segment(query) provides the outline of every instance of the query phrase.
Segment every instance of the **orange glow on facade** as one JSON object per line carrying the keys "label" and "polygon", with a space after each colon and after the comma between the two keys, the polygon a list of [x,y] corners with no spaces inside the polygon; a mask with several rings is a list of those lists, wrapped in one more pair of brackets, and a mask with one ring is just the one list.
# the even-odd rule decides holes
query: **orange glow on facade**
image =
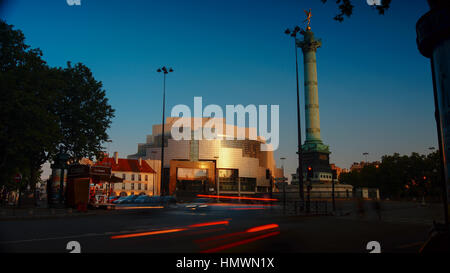
{"label": "orange glow on facade", "polygon": [[278,231],[274,232],[262,235],[236,242],[228,244],[214,248],[202,251],[200,252],[203,253],[211,253],[221,251],[230,248],[245,244],[258,240],[273,236],[280,234],[280,233],[281,232]]}
{"label": "orange glow on facade", "polygon": [[189,228],[200,227],[216,225],[228,225],[229,223],[229,221],[218,221],[214,222],[210,222],[195,224],[188,226]]}
{"label": "orange glow on facade", "polygon": [[252,200],[269,201],[278,201],[278,199],[265,198],[247,197],[228,196],[212,195],[206,195],[198,194],[197,197],[204,197],[213,198],[230,199],[235,199],[248,200]]}
{"label": "orange glow on facade", "polygon": [[279,226],[276,224],[267,224],[269,225],[265,225],[252,228],[249,229],[245,232],[257,232],[270,229],[278,228]]}
{"label": "orange glow on facade", "polygon": [[120,235],[112,236],[109,238],[114,239],[118,239],[129,238],[147,236],[161,234],[171,233],[178,232],[186,230],[186,228],[181,228],[179,229],[160,230],[158,231],[146,232],[130,234]]}

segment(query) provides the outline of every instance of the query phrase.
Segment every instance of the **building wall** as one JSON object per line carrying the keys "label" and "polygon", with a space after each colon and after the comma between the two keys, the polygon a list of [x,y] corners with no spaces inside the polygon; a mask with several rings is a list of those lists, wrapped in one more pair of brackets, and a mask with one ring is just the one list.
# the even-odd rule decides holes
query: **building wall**
{"label": "building wall", "polygon": [[[171,160],[182,161],[206,161],[217,162],[217,168],[222,169],[237,169],[239,173],[239,177],[256,179],[256,187],[270,187],[270,179],[266,179],[266,170],[269,169],[272,175],[275,176],[276,168],[276,163],[273,157],[273,152],[260,150],[261,139],[255,140],[246,139],[242,140],[182,140],[178,141],[171,139],[170,133],[173,123],[179,118],[167,118],[165,128],[166,141],[167,145],[164,149],[165,153],[164,158],[164,168],[171,168],[170,164]],[[146,160],[158,161],[161,157],[161,125],[153,125],[152,130],[153,134],[147,136],[147,143],[139,145],[137,154],[128,156],[128,158],[136,158],[141,157]],[[256,132],[255,128],[244,128],[247,138],[251,132]],[[237,136],[238,127],[232,126],[233,130],[233,134]],[[157,172],[159,177],[161,172],[160,168],[152,168]],[[226,126],[231,126],[223,124],[224,134],[226,134]],[[209,120],[204,118],[202,124]],[[194,127],[193,120],[190,129]]]}
{"label": "building wall", "polygon": [[[116,195],[120,195],[122,192],[126,192],[128,196],[133,193],[136,195],[142,193],[149,195],[153,195],[153,187],[155,179],[155,174],[151,173],[130,172],[116,171],[112,171],[113,175],[122,178],[124,174],[126,177],[123,183],[115,183],[114,186],[114,190],[113,190]],[[148,181],[145,181],[146,174],[148,178]],[[132,183],[134,183],[134,189],[132,189]],[[141,184],[141,188],[139,191],[139,184]],[[139,180],[139,175],[141,175],[141,180]],[[147,190],[145,190],[145,185],[147,185]],[[134,174],[134,180],[131,179]],[[125,185],[125,189],[123,189],[123,185]]]}

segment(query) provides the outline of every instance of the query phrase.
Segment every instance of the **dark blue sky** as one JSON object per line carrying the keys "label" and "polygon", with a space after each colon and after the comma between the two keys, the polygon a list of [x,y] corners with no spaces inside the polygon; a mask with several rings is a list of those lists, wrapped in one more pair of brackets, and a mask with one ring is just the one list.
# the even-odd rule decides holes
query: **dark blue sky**
{"label": "dark blue sky", "polygon": [[432,87],[429,61],[419,54],[415,41],[415,24],[418,18],[428,10],[425,0],[402,1],[394,0],[386,15],[380,16],[362,0],[355,0],[355,14],[340,24],[332,19],[338,11],[334,0],[324,5],[320,0],[297,1],[279,0],[201,0],[157,1],[81,0],[82,6],[68,6],[65,0],[37,1],[16,0],[9,2],[1,14],[6,21],[22,30],[31,46],[41,48],[48,63],[53,66],[64,66],[67,61],[82,62],[92,69],[96,78],[102,82],[112,105],[117,111],[109,133],[113,142],[109,148],[109,152],[118,151],[122,157],[136,152],[137,143],[145,142],[145,136],[151,132],[151,125],[161,122],[162,76],[154,71],[160,66],[168,65],[176,69],[167,80],[167,114],[175,104],[193,105],[193,96],[203,96],[203,104],[244,104],[280,104],[280,147],[275,154],[276,158],[287,157],[285,164],[288,173],[294,172],[296,165],[296,99],[293,41],[282,32],[287,28],[301,23],[304,19],[303,9],[311,8],[313,14],[311,25],[316,36],[322,39],[323,45],[317,52],[320,109],[322,137],[332,152],[330,161],[347,168],[352,162],[364,160],[362,152],[369,152],[369,160],[379,160],[382,155],[395,153],[408,154],[414,151],[424,153],[437,142],[433,111]]}

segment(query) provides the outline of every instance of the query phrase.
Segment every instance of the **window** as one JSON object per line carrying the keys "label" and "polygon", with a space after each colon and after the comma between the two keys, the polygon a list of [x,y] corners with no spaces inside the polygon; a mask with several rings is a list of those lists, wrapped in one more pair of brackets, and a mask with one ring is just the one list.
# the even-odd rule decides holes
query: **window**
{"label": "window", "polygon": [[124,191],[125,187],[125,183],[122,183],[122,188]]}
{"label": "window", "polygon": [[138,190],[141,190],[141,183],[138,183]]}
{"label": "window", "polygon": [[125,181],[126,179],[126,174],[122,174],[122,177]]}
{"label": "window", "polygon": [[148,175],[145,175],[145,181],[148,181]]}
{"label": "window", "polygon": [[147,190],[147,184],[144,184],[144,190]]}
{"label": "window", "polygon": [[240,177],[239,180],[240,178],[241,191],[255,191],[256,189],[256,178],[254,178]]}
{"label": "window", "polygon": [[135,174],[132,174],[131,176],[131,180],[134,181],[135,179]]}
{"label": "window", "polygon": [[138,181],[141,181],[141,175],[139,173],[138,177]]}
{"label": "window", "polygon": [[135,183],[131,183],[131,189],[134,190],[135,188]]}

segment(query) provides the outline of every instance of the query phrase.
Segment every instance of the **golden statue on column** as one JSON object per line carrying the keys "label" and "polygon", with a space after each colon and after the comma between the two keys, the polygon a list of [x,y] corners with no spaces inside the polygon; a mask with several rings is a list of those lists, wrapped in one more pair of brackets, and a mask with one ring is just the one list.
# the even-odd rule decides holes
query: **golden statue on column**
{"label": "golden statue on column", "polygon": [[311,9],[309,9],[309,11],[304,10],[305,13],[307,18],[303,21],[306,22],[307,22],[307,26],[306,30],[311,30],[310,23],[311,18],[312,16]]}

